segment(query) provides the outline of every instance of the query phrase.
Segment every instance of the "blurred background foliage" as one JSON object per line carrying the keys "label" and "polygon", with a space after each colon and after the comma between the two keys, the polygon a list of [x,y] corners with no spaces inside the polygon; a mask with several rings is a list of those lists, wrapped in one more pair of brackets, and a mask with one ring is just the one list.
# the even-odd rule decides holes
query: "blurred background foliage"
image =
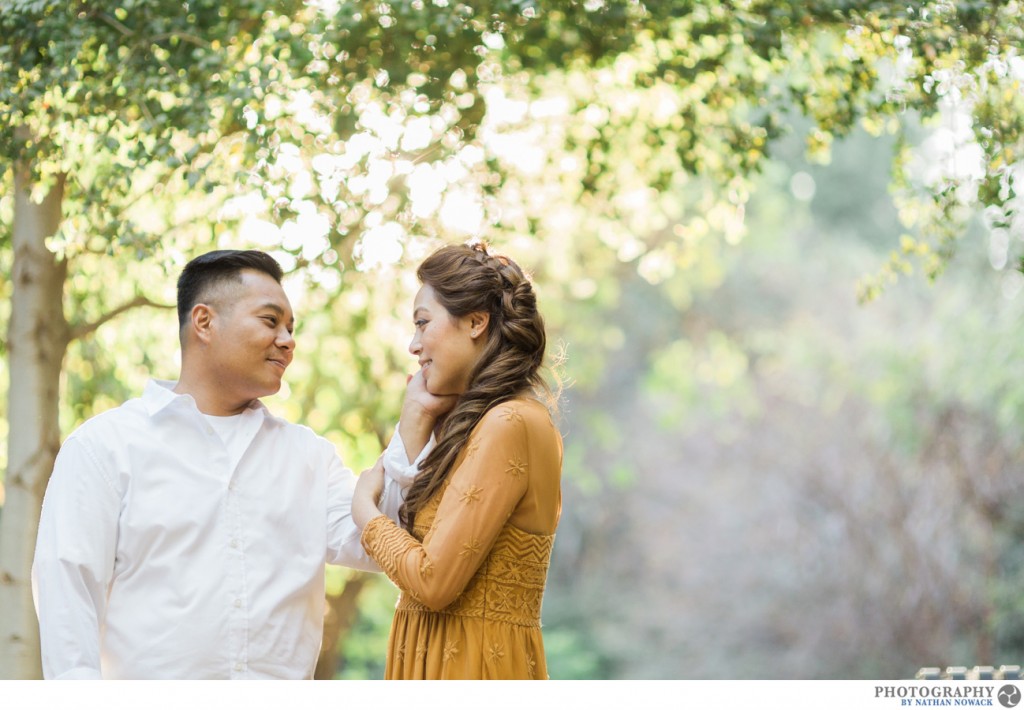
{"label": "blurred background foliage", "polygon": [[[1017,3],[741,2],[589,0],[585,2],[198,2],[134,0],[105,5],[17,0],[0,13],[1,149],[7,157],[0,194],[0,275],[13,273],[14,166],[26,165],[37,197],[67,174],[61,228],[46,239],[49,250],[70,265],[62,296],[69,325],[94,324],[140,296],[149,302],[71,340],[61,371],[60,432],[139,393],[148,377],[176,377],[174,278],[189,257],[211,248],[265,248],[282,261],[298,319],[298,355],[270,409],[326,435],[356,471],[371,464],[391,434],[412,357],[406,353],[415,265],[440,242],[484,238],[533,273],[565,388],[558,417],[566,441],[563,513],[544,605],[545,641],[553,678],[909,678],[921,666],[1020,663],[1024,651],[1023,460],[1024,357],[1019,186],[1024,71]],[[380,678],[396,590],[386,578],[329,568],[322,677]],[[0,363],[0,441],[7,442],[9,370],[6,345]],[[14,284],[0,278],[0,323],[7,324]]]}

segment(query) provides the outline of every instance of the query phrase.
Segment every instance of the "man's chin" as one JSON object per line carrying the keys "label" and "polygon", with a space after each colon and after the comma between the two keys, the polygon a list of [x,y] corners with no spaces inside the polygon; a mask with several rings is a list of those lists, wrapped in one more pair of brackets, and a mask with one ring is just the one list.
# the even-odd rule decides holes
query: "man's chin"
{"label": "man's chin", "polygon": [[263,397],[275,395],[281,390],[283,384],[282,380],[278,380],[275,382],[270,382],[266,384],[266,386],[260,388],[259,393],[254,396],[253,399],[257,399]]}

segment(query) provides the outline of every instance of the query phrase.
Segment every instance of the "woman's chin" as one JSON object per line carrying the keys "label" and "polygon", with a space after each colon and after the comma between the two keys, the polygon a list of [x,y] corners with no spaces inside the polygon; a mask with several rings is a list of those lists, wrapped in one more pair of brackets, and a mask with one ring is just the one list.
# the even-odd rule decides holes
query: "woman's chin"
{"label": "woman's chin", "polygon": [[440,384],[436,386],[432,385],[429,381],[425,381],[424,386],[427,392],[433,396],[440,397],[455,395],[461,394],[451,387]]}

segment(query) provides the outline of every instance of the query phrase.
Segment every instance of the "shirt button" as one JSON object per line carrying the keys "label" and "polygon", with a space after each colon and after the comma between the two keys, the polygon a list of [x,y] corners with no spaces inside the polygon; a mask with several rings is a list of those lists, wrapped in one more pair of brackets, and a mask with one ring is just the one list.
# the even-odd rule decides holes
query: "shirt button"
{"label": "shirt button", "polygon": [[237,599],[234,602],[234,606],[239,609],[242,605],[242,601],[241,599]]}
{"label": "shirt button", "polygon": [[230,542],[230,546],[233,548],[237,548],[239,547],[239,543],[237,539],[232,539]]}
{"label": "shirt button", "polygon": [[244,669],[244,665],[241,663],[236,663],[234,667],[235,672],[240,672]]}

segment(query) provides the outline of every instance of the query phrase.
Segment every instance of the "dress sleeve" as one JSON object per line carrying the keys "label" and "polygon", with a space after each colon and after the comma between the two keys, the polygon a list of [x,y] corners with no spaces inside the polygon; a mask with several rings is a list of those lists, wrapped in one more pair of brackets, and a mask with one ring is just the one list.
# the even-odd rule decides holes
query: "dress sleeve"
{"label": "dress sleeve", "polygon": [[107,595],[114,567],[121,496],[86,442],[73,436],[67,440],[60,450],[44,497],[32,569],[33,596],[39,620],[43,672],[46,679],[99,679],[101,675],[99,637],[106,612]]}
{"label": "dress sleeve", "polygon": [[378,516],[368,523],[362,534],[362,544],[393,582],[411,596],[432,609],[441,609],[452,603],[462,592],[489,552],[495,540],[526,491],[528,483],[528,455],[526,425],[512,405],[500,405],[487,413],[467,442],[466,454],[459,466],[451,473],[434,520],[422,543],[385,516]]}

